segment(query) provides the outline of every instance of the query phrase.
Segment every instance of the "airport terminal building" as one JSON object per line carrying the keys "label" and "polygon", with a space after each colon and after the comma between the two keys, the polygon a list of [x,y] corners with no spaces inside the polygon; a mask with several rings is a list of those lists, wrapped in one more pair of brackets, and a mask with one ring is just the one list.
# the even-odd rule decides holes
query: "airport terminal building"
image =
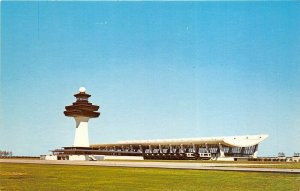
{"label": "airport terminal building", "polygon": [[193,138],[171,139],[147,140],[142,140],[122,141],[112,144],[89,144],[88,133],[88,122],[90,118],[97,118],[101,114],[97,111],[100,107],[88,102],[90,95],[85,92],[85,88],[79,88],[79,93],[75,94],[76,100],[72,105],[66,107],[65,116],[74,117],[76,125],[74,145],[70,147],[63,147],[59,149],[52,150],[52,155],[45,156],[45,160],[94,160],[117,159],[131,159],[135,160],[154,159],[183,160],[187,159],[202,160],[219,160],[230,161],[253,158],[257,157],[259,144],[269,136],[263,134],[257,135],[232,136],[218,137],[201,137]]}
{"label": "airport terminal building", "polygon": [[81,156],[81,158],[85,160],[116,159],[165,159],[174,160],[195,159],[210,160],[208,159],[217,160],[235,160],[251,158],[257,158],[258,147],[259,143],[268,137],[267,135],[247,135],[245,136],[219,137],[196,138],[174,139],[149,140],[133,141],[123,141],[113,144],[98,144],[90,145],[90,147],[65,147],[61,149],[57,149],[52,151],[54,155],[61,159],[69,160],[73,158],[72,156]]}

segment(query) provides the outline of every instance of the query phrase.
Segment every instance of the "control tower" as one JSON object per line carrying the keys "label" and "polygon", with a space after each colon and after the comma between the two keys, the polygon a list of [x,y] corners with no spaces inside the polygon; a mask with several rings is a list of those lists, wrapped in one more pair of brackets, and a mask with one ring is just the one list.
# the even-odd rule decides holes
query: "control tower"
{"label": "control tower", "polygon": [[76,122],[76,127],[74,143],[73,147],[89,147],[88,126],[88,122],[90,118],[95,118],[99,117],[100,113],[101,112],[97,112],[99,108],[99,106],[98,106],[88,102],[88,98],[92,95],[86,94],[86,90],[83,86],[79,88],[79,93],[78,93],[73,96],[76,97],[76,101],[72,105],[68,106],[65,107],[66,111],[64,111],[65,116],[71,117],[75,117],[74,118]]}

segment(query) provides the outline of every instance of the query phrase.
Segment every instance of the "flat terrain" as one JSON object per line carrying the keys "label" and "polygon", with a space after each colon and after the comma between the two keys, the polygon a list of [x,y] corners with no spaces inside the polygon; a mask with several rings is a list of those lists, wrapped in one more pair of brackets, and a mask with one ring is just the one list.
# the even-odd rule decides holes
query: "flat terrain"
{"label": "flat terrain", "polygon": [[243,164],[244,163],[235,163],[231,162],[231,163],[218,162],[212,163],[213,162],[207,163],[191,162],[187,161],[183,162],[184,161],[174,162],[154,161],[150,162],[138,161],[80,161],[58,160],[31,160],[9,159],[0,159],[0,162],[7,163],[13,163],[36,164],[50,164],[71,165],[94,166],[101,166],[122,167],[126,167],[157,168],[180,169],[188,169],[209,170],[232,171],[237,171],[260,172],[268,172],[291,173],[296,173],[300,174],[300,169],[294,168],[273,168],[274,165],[272,164],[247,163]]}
{"label": "flat terrain", "polygon": [[152,168],[137,168],[115,167],[91,166],[59,165],[37,164],[26,164],[0,163],[0,190],[83,190],[146,190],[213,190],[220,190],[224,191],[229,190],[291,190],[300,191],[300,174],[274,173],[239,172],[196,170],[162,169]]}

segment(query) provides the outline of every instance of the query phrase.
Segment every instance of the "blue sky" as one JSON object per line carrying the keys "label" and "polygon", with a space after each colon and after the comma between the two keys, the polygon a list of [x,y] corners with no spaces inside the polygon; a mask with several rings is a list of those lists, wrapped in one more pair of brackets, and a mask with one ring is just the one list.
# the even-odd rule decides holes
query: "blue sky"
{"label": "blue sky", "polygon": [[254,2],[250,3],[238,2],[48,2],[1,2],[1,92],[0,139],[1,149],[11,150],[17,155],[33,155],[46,154],[48,150],[73,145],[76,120],[63,116],[64,106],[69,105],[75,100],[73,96],[80,86],[85,86],[88,93],[92,94],[91,102],[100,105],[101,118],[89,120],[90,143],[109,143],[121,140],[243,135],[248,134],[267,134],[271,136],[260,146],[260,155],[269,156],[282,151],[289,155],[299,151],[300,125],[300,4],[296,2]]}

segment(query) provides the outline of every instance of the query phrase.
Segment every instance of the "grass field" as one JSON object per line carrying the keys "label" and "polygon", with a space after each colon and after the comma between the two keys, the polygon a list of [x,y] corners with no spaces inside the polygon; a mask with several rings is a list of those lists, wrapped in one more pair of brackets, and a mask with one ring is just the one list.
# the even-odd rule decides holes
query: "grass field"
{"label": "grass field", "polygon": [[224,191],[229,190],[291,190],[300,191],[300,176],[296,174],[264,173],[244,172],[229,172],[215,171],[193,170],[184,170],[144,168],[129,168],[111,167],[89,166],[53,165],[23,164],[14,164],[0,163],[0,190],[82,190],[102,190],[106,191],[113,190],[157,190],[161,191],[172,190],[220,190]]}

